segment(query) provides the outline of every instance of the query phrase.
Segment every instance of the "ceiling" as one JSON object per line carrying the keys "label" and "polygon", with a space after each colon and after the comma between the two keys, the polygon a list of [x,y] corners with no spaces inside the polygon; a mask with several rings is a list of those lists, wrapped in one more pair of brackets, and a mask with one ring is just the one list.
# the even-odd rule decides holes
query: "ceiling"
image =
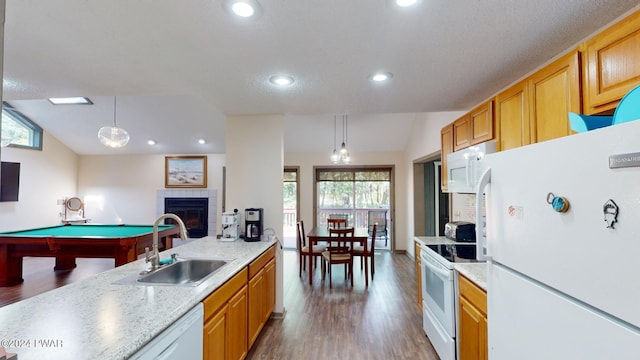
{"label": "ceiling", "polygon": [[[334,114],[348,114],[348,142],[351,152],[404,150],[415,113],[470,109],[639,4],[636,0],[537,0],[423,0],[411,9],[394,7],[389,0],[326,0],[320,1],[260,0],[263,14],[255,20],[237,19],[224,10],[221,0],[90,0],[11,0],[6,3],[3,98],[79,154],[224,153],[225,116],[230,115],[285,114],[285,152],[329,151],[333,148]],[[131,134],[131,142],[123,149],[107,149],[96,140],[99,127],[113,123],[114,114],[118,124]],[[52,106],[46,97],[88,96],[95,104],[87,106]],[[276,88],[267,81],[274,74],[290,74],[296,82],[287,88]],[[379,70],[391,72],[394,78],[388,84],[372,84],[367,76]],[[208,140],[204,146],[194,143],[199,137]],[[148,139],[157,140],[157,146],[146,145]],[[338,128],[338,144],[342,136]]]}

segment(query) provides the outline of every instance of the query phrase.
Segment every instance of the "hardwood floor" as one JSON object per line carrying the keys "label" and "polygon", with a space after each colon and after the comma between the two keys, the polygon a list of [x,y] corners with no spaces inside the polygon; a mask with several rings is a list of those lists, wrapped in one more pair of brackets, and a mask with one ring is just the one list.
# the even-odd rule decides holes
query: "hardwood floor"
{"label": "hardwood floor", "polygon": [[[297,252],[290,250],[284,250],[284,304],[286,311],[285,319],[269,319],[246,359],[414,359],[437,360],[437,356],[422,328],[422,316],[415,302],[416,294],[416,283],[413,261],[405,255],[382,251],[376,254],[376,275],[367,290],[364,285],[364,275],[357,260],[354,266],[354,288],[348,285],[341,267],[336,266],[333,273],[333,289],[329,290],[327,278],[322,284],[319,262],[313,273],[313,287],[309,287],[306,273],[298,277]],[[0,289],[0,307],[85,278],[113,268],[113,259],[77,259],[78,267],[71,271],[53,271],[54,258],[24,258],[24,283]]]}
{"label": "hardwood floor", "polygon": [[333,273],[333,289],[329,289],[328,278],[323,285],[319,266],[314,270],[313,285],[310,289],[305,272],[299,279],[296,251],[284,251],[284,304],[286,311],[285,319],[270,319],[248,355],[249,359],[439,359],[422,329],[422,315],[416,304],[416,283],[413,260],[402,254],[394,254],[384,251],[376,255],[376,274],[368,289],[364,285],[364,273],[360,271],[359,260],[354,265],[354,289],[348,285],[341,267],[336,266]]}
{"label": "hardwood floor", "polygon": [[76,259],[77,266],[74,270],[60,271],[54,271],[55,258],[25,257],[23,261],[23,276],[24,282],[14,286],[0,288],[0,307],[22,300],[67,284],[73,283],[92,276],[104,271],[114,268],[114,259],[86,259],[80,258]]}

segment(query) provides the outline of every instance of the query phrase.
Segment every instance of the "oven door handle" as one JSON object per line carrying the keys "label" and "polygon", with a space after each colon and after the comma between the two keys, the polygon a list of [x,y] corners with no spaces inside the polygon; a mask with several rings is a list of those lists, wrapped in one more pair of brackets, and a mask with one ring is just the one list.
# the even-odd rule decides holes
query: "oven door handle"
{"label": "oven door handle", "polygon": [[452,271],[451,271],[447,269],[442,269],[442,268],[431,263],[429,259],[427,258],[422,258],[422,261],[425,265],[427,267],[432,271],[438,275],[440,277],[444,279],[451,280],[452,278]]}

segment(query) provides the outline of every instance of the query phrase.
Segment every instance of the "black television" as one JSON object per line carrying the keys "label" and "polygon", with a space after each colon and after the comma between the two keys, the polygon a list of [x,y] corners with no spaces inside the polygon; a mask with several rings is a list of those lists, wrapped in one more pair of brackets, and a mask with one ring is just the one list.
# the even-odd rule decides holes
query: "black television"
{"label": "black television", "polygon": [[0,202],[5,202],[18,201],[19,190],[20,170],[20,163],[8,162],[0,162]]}

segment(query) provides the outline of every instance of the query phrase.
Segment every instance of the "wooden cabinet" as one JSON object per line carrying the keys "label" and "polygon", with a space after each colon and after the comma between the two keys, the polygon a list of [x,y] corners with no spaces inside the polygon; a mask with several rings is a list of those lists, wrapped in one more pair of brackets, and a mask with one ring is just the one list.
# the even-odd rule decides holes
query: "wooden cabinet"
{"label": "wooden cabinet", "polygon": [[268,319],[275,308],[276,296],[275,290],[276,288],[276,270],[275,259],[273,259],[264,267],[265,287],[265,305],[264,309],[265,311],[264,315],[265,323]]}
{"label": "wooden cabinet", "polygon": [[530,143],[529,105],[527,81],[523,81],[502,92],[496,96],[496,122],[498,130],[498,136],[497,150],[501,151],[526,145]]}
{"label": "wooden cabinet", "polygon": [[453,123],[442,128],[441,133],[441,185],[442,191],[446,191],[448,186],[447,160],[447,155],[453,151]]}
{"label": "wooden cabinet", "polygon": [[459,298],[458,316],[459,334],[458,340],[459,354],[458,360],[488,360],[487,313],[487,299],[486,292],[462,275],[458,274]]}
{"label": "wooden cabinet", "polygon": [[264,253],[249,265],[249,278],[248,295],[249,303],[248,334],[249,348],[253,345],[264,325],[269,318],[274,308],[275,304],[275,247],[272,247]]}
{"label": "wooden cabinet", "polygon": [[418,306],[422,311],[422,267],[420,253],[421,255],[421,247],[416,241],[415,246],[415,266],[417,285],[417,302]]}
{"label": "wooden cabinet", "polygon": [[462,117],[453,122],[453,151],[457,151],[476,144],[494,139],[494,128],[493,101],[491,100],[478,106]]}
{"label": "wooden cabinet", "polygon": [[276,293],[275,285],[276,277],[275,246],[273,246],[211,294],[203,301],[204,307],[204,327],[203,331],[204,343],[204,360],[233,360],[244,359],[274,309]]}
{"label": "wooden cabinet", "polygon": [[546,66],[528,78],[530,119],[531,125],[531,144],[569,135],[571,131],[567,112],[581,113],[580,84],[580,53],[575,50]]}
{"label": "wooden cabinet", "polygon": [[480,105],[469,112],[469,117],[471,126],[470,133],[470,145],[473,145],[492,140],[494,139],[494,124],[493,103],[493,99]]}
{"label": "wooden cabinet", "polygon": [[245,268],[229,280],[204,300],[204,328],[203,332],[204,344],[204,359],[210,360],[217,359],[244,359],[248,351],[247,335],[248,295],[247,287],[248,269]]}
{"label": "wooden cabinet", "polygon": [[612,113],[622,97],[629,91],[640,83],[640,11],[638,11],[585,42],[584,46],[585,54],[584,74],[585,78],[584,95],[584,114],[594,114],[606,112]]}
{"label": "wooden cabinet", "polygon": [[469,114],[467,114],[461,118],[460,118],[453,122],[453,150],[456,151],[463,149],[471,145],[472,136],[471,131],[471,120]]}

